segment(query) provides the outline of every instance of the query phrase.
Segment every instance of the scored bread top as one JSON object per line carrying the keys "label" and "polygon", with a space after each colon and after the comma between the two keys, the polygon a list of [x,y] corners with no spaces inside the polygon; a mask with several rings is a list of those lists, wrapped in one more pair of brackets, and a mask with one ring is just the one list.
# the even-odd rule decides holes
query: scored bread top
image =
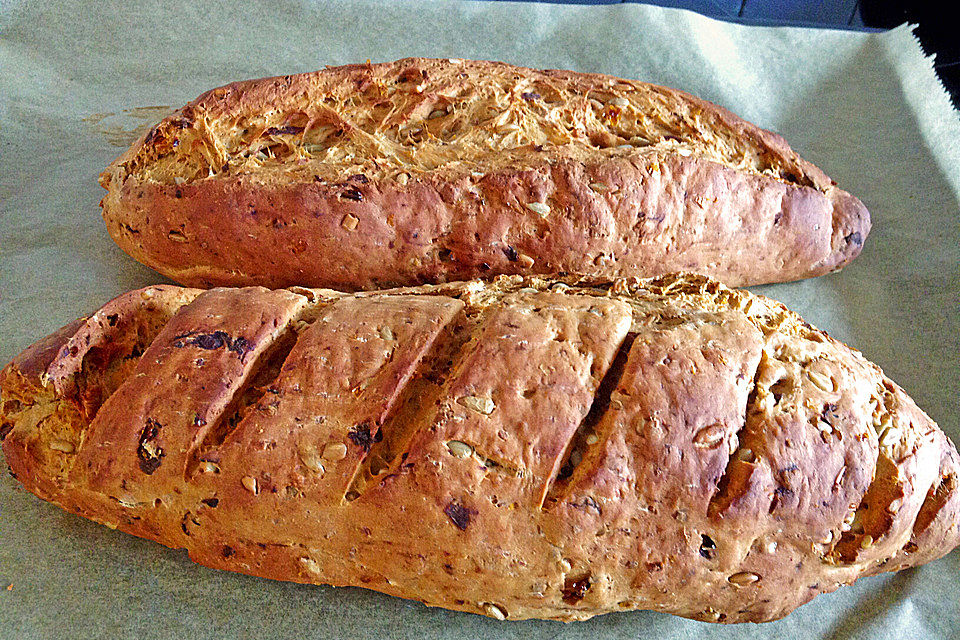
{"label": "scored bread top", "polygon": [[941,556],[960,542],[960,466],[955,446],[877,367],[773,301],[696,276],[674,275],[651,281],[619,281],[600,286],[517,277],[351,295],[328,290],[196,289],[156,286],[123,295],[90,316],[28,349],[0,373],[0,435],[11,472],[31,491],[73,512],[189,552],[201,564],[284,580],[362,586],[435,605],[503,618],[581,619],[619,609],[650,609],[719,622],[769,620],[863,575],[915,565]]}
{"label": "scored bread top", "polygon": [[123,161],[125,170],[159,182],[185,184],[210,177],[255,173],[263,181],[313,180],[342,181],[361,173],[370,179],[397,178],[406,172],[441,171],[452,174],[528,168],[549,159],[572,157],[588,164],[636,150],[702,156],[734,168],[771,175],[786,182],[825,190],[834,184],[818,168],[800,158],[779,136],[751,125],[725,110],[677,90],[603,75],[554,70],[541,71],[488,62],[409,59],[390,64],[340,66],[312,74],[239,82],[208,92],[150,131],[145,142]]}
{"label": "scored bread top", "polygon": [[572,274],[602,278],[656,275],[679,268],[706,273],[734,285],[790,280],[822,274],[842,266],[858,254],[870,227],[866,208],[776,136],[685,92],[599,74],[533,70],[500,63],[457,60],[406,59],[391,63],[344,66],[311,73],[234,83],[208,92],[159,123],[102,173],[104,217],[111,235],[133,257],[182,282],[195,285],[335,286],[350,289],[416,284],[509,273]]}

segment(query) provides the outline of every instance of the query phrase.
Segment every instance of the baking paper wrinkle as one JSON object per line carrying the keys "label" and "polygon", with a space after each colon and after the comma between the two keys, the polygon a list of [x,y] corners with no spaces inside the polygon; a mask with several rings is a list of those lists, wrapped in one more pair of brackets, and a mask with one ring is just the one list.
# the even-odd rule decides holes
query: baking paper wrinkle
{"label": "baking paper wrinkle", "polygon": [[[682,11],[632,4],[589,6],[499,2],[218,2],[68,1],[57,3],[7,2],[0,13],[0,360],[6,362],[31,343],[122,292],[165,280],[127,257],[111,242],[100,219],[98,173],[121,152],[92,122],[99,116],[115,142],[143,126],[135,117],[156,104],[178,107],[208,89],[238,79],[311,71],[329,64],[389,60],[414,55],[492,59],[539,67],[603,72],[682,88],[784,135],[794,148],[866,203],[875,223],[861,256],[842,272],[818,279],[756,288],[786,304],[883,367],[957,443],[960,439],[960,121],[908,25],[880,34],[801,28],[744,27]],[[199,567],[179,553],[75,517],[35,498],[4,473],[0,487],[0,638],[457,638],[777,638],[846,639],[957,638],[960,632],[960,551],[917,570],[870,578],[813,601],[777,623],[721,627],[648,612],[610,614],[567,626],[549,622],[505,623],[437,609],[359,589],[336,589],[267,581]]]}

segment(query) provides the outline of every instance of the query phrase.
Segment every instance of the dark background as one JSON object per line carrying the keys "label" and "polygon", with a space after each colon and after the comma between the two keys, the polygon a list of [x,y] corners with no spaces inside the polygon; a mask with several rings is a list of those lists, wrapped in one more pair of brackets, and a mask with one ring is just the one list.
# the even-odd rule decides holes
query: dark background
{"label": "dark background", "polygon": [[934,67],[950,94],[955,109],[960,109],[960,44],[956,31],[959,22],[956,17],[948,18],[949,5],[957,9],[956,4],[926,1],[916,2],[896,2],[880,0],[860,0],[858,10],[865,26],[883,28],[891,28],[905,22],[915,23],[919,25],[915,31],[926,53],[935,55]]}

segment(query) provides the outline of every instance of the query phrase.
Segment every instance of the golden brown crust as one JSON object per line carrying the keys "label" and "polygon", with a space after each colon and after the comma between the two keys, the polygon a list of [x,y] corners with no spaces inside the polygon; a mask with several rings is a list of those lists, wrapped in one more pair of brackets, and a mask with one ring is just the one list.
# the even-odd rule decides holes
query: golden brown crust
{"label": "golden brown crust", "polygon": [[837,270],[858,255],[871,224],[865,206],[796,154],[781,137],[748,123],[725,110],[683,92],[602,75],[526,69],[500,63],[409,59],[386,64],[339,67],[313,73],[236,83],[208,92],[156,126],[102,173],[104,218],[111,236],[136,259],[183,283],[200,285],[329,286],[351,290],[514,274],[572,274],[603,279],[687,270],[704,273],[734,286],[800,279]]}
{"label": "golden brown crust", "polygon": [[[30,348],[0,373],[5,459],[25,487],[73,512],[189,552],[201,564],[277,579],[361,586],[435,605],[498,617],[577,619],[615,610],[650,609],[716,622],[767,621],[861,576],[911,566],[943,556],[960,542],[960,467],[955,446],[882,371],[773,301],[689,274],[646,281],[618,281],[595,286],[517,277],[349,295],[320,289],[187,291],[171,287],[127,293],[84,322]],[[87,335],[95,346],[84,355],[72,354],[69,345]]]}

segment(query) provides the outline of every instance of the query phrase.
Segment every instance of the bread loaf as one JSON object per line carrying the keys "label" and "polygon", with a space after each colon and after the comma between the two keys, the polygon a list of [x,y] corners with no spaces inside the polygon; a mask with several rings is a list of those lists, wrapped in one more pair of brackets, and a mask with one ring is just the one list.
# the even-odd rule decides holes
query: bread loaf
{"label": "bread loaf", "polygon": [[764,621],[779,618],[814,597],[865,576],[915,565],[946,554],[960,542],[960,494],[957,450],[935,424],[874,365],[773,301],[696,276],[672,275],[649,281],[623,280],[594,287],[517,277],[349,295],[328,290],[192,289],[158,286],[128,293],[27,349],[0,373],[3,449],[14,476],[39,497],[112,527],[188,551],[193,560],[208,566],[296,582],[361,586],[434,605],[502,618],[582,619],[614,610],[651,609],[714,622]]}
{"label": "bread loaf", "polygon": [[319,286],[353,290],[492,277],[498,274],[570,274],[594,278],[645,277],[676,271],[700,272],[735,286],[793,280],[824,274],[842,267],[858,254],[871,225],[865,207],[812,164],[800,158],[781,137],[748,123],[721,108],[680,91],[604,75],[527,69],[499,63],[452,60],[407,59],[391,63],[344,66],[311,73],[236,83],[207,92],[155,126],[101,174],[103,215],[112,238],[135,259],[188,286]]}

